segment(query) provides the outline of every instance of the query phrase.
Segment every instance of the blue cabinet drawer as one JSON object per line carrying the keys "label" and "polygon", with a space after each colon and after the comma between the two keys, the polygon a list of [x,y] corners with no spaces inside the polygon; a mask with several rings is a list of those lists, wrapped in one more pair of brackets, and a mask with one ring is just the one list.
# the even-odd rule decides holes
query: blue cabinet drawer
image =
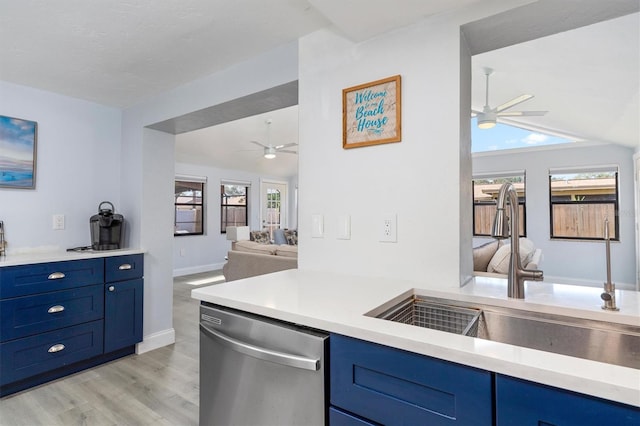
{"label": "blue cabinet drawer", "polygon": [[0,360],[0,386],[10,383],[99,355],[103,352],[103,321],[99,320],[11,341],[0,344],[0,352],[3,356]]}
{"label": "blue cabinet drawer", "polygon": [[0,301],[0,341],[10,340],[82,323],[102,319],[104,310],[104,303],[103,284],[34,295],[19,297]]}
{"label": "blue cabinet drawer", "polygon": [[110,282],[121,281],[143,277],[143,254],[137,254],[135,255],[131,255],[111,257],[105,258],[105,281]]}
{"label": "blue cabinet drawer", "polygon": [[617,403],[585,395],[496,374],[496,408],[497,426],[599,426],[603,425],[632,426],[640,425],[640,408]]}
{"label": "blue cabinet drawer", "polygon": [[0,295],[1,299],[66,289],[97,284],[104,282],[104,258],[94,259],[78,260],[14,266],[0,268]]}
{"label": "blue cabinet drawer", "polygon": [[400,424],[461,425],[492,425],[493,418],[492,374],[489,372],[372,343],[332,334],[330,339],[331,385],[331,404],[369,420],[387,425]]}

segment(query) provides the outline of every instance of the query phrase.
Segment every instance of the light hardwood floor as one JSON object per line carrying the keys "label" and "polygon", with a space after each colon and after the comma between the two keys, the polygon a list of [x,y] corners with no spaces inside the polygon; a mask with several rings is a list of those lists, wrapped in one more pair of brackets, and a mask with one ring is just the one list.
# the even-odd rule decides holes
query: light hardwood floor
{"label": "light hardwood floor", "polygon": [[191,290],[199,286],[186,284],[186,280],[203,279],[222,275],[219,271],[174,279],[174,296],[173,315],[176,343],[139,355],[133,355],[0,399],[0,426],[65,425],[198,425],[199,386],[199,357],[198,302],[190,297]]}

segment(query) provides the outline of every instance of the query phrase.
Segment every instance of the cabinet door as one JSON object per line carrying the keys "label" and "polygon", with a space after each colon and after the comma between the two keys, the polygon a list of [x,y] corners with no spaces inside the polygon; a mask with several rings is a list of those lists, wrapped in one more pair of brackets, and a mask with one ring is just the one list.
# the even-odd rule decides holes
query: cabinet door
{"label": "cabinet door", "polygon": [[616,403],[585,395],[550,387],[505,376],[496,375],[496,402],[497,426],[601,426],[606,425],[627,426],[635,426],[640,425],[640,408]]}
{"label": "cabinet door", "polygon": [[142,340],[143,304],[143,279],[131,280],[105,284],[104,351],[106,353],[132,345]]}
{"label": "cabinet door", "polygon": [[474,426],[489,425],[493,424],[492,374],[489,372],[385,346],[332,334],[330,338],[331,404],[366,419],[386,425],[400,424],[411,425],[465,425]]}

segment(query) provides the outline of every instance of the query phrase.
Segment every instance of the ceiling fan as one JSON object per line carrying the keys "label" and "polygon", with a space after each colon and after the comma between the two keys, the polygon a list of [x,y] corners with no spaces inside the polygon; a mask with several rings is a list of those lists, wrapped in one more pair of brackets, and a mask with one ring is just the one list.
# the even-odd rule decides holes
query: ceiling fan
{"label": "ceiling fan", "polygon": [[493,73],[493,69],[489,68],[485,68],[486,82],[486,100],[482,112],[476,112],[478,127],[481,129],[488,129],[494,127],[499,117],[539,116],[545,115],[548,111],[504,111],[513,107],[534,97],[534,95],[526,94],[521,95],[494,108],[489,107],[489,76]]}
{"label": "ceiling fan", "polygon": [[249,141],[263,148],[264,152],[264,158],[268,159],[272,159],[276,157],[276,153],[282,153],[297,154],[297,152],[292,150],[288,150],[284,149],[287,148],[298,145],[297,143],[290,143],[286,144],[274,145],[270,143],[270,135],[269,131],[272,120],[270,119],[265,120],[268,127],[267,140],[267,145],[256,141]]}

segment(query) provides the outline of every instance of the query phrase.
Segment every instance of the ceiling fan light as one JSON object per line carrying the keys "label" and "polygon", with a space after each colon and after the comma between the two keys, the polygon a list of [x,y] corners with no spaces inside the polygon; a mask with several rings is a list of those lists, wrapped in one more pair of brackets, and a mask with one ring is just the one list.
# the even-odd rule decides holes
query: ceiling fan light
{"label": "ceiling fan light", "polygon": [[486,114],[482,113],[477,115],[477,124],[478,128],[483,129],[488,129],[493,128],[496,124],[496,119],[494,115],[492,114]]}
{"label": "ceiling fan light", "polygon": [[265,147],[264,152],[264,158],[269,159],[274,159],[276,156],[275,152],[277,151],[272,147]]}

